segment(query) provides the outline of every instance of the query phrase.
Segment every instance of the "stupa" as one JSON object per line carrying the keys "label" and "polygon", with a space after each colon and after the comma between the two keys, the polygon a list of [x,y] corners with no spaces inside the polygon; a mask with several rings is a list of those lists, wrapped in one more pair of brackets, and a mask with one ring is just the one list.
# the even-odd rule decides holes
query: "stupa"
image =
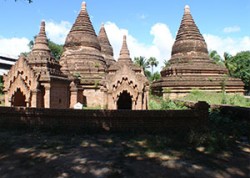
{"label": "stupa", "polygon": [[100,80],[103,76],[106,70],[106,64],[101,52],[101,47],[87,11],[85,2],[83,2],[80,12],[73,25],[66,39],[64,46],[64,50],[60,60],[60,64],[62,65],[62,72],[70,76],[76,76],[81,78],[81,84],[91,87],[95,82],[96,80]]}
{"label": "stupa", "polygon": [[115,62],[116,62],[113,56],[114,55],[112,46],[111,45],[107,35],[106,31],[104,27],[104,24],[102,24],[102,25],[99,32],[98,37],[99,42],[101,47],[101,51],[102,55],[105,60],[106,64],[108,67]]}
{"label": "stupa", "polygon": [[133,63],[130,57],[130,53],[127,44],[126,37],[124,34],[123,39],[123,43],[121,48],[120,55],[117,62],[112,64],[108,69],[108,73],[106,77],[101,81],[102,86],[101,90],[105,93],[107,99],[106,103],[108,108],[113,109],[136,109],[138,110],[143,109],[147,109],[148,104],[149,90],[149,83],[147,78],[146,78],[142,69]]}
{"label": "stupa", "polygon": [[219,92],[223,89],[229,93],[244,93],[244,86],[243,82],[239,79],[228,77],[228,71],[225,66],[219,65],[214,62],[209,56],[207,46],[205,41],[194,21],[192,16],[190,10],[189,6],[185,6],[184,14],[174,43],[172,49],[171,57],[169,61],[169,65],[164,68],[161,72],[161,79],[152,83],[152,90],[154,94],[166,96],[171,98],[175,98],[187,95],[191,90],[195,89],[202,90]]}
{"label": "stupa", "polygon": [[[79,102],[88,107],[111,109],[147,109],[148,85],[146,77],[142,75],[141,68],[134,65],[130,57],[125,36],[124,38],[123,45],[118,63],[115,61],[113,55],[113,49],[109,41],[104,25],[101,26],[98,37],[95,32],[87,11],[85,1],[82,4],[81,10],[66,39],[62,56],[60,60],[61,68],[62,72],[68,76],[71,81],[70,88],[71,93],[70,100],[70,108],[76,103]],[[117,104],[118,100],[120,104]]]}
{"label": "stupa", "polygon": [[40,107],[45,108],[69,108],[69,95],[68,87],[70,82],[67,77],[60,70],[61,66],[59,64],[51,54],[51,52],[48,46],[48,42],[45,31],[45,22],[41,22],[40,31],[35,40],[35,43],[30,54],[26,57],[21,55],[16,63],[11,68],[7,75],[4,76],[5,105],[8,106]]}

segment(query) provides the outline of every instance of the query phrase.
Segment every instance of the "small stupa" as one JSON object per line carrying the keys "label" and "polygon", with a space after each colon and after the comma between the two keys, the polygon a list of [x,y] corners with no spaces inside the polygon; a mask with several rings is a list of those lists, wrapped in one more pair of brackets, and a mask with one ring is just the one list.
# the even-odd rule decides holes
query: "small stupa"
{"label": "small stupa", "polygon": [[194,21],[190,11],[190,6],[185,6],[184,14],[174,43],[172,49],[171,57],[169,61],[169,65],[164,68],[161,72],[161,79],[153,83],[152,86],[153,93],[160,95],[167,96],[171,98],[175,98],[183,96],[187,94],[194,89],[202,90],[219,92],[223,89],[229,93],[244,93],[244,86],[243,82],[239,79],[228,77],[228,71],[225,66],[219,65],[214,62],[209,56],[206,42],[205,41]]}
{"label": "small stupa", "polygon": [[136,110],[147,109],[149,96],[149,84],[148,80],[144,74],[143,70],[132,62],[127,44],[126,36],[124,34],[122,46],[120,51],[120,55],[117,62],[113,63],[108,69],[107,75],[105,77],[101,82],[102,88],[101,86],[101,91],[103,91],[106,96],[107,100],[107,108],[112,109],[131,109]]}
{"label": "small stupa", "polygon": [[113,56],[114,56],[113,49],[107,36],[106,30],[105,29],[104,24],[102,24],[98,35],[98,39],[101,47],[101,51],[106,63],[106,64],[108,67],[115,62],[116,62]]}

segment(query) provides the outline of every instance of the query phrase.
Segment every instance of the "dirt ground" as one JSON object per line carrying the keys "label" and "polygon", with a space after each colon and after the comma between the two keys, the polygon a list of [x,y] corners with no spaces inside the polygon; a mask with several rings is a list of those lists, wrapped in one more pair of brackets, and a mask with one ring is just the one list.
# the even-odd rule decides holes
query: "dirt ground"
{"label": "dirt ground", "polygon": [[172,147],[173,146],[165,147],[157,142],[158,136],[143,134],[145,135],[105,134],[53,134],[44,132],[10,131],[0,129],[0,178],[17,178],[42,177],[51,178],[82,177],[115,178],[132,177],[153,178],[161,177],[210,178],[250,177],[250,145],[245,143],[237,142],[235,148],[215,154],[211,154],[206,152],[203,147],[194,148]]}

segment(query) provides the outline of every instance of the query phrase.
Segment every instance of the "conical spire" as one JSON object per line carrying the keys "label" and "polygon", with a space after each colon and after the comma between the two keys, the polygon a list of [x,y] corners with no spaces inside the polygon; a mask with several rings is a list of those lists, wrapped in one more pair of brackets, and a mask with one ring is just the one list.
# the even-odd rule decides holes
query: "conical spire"
{"label": "conical spire", "polygon": [[105,73],[107,67],[106,62],[101,52],[101,48],[100,43],[98,39],[87,11],[86,3],[84,1],[81,6],[81,9],[71,29],[71,30],[67,36],[64,47],[63,52],[60,59],[60,63],[62,67],[62,72],[68,75],[75,76],[77,73],[82,78],[86,79],[81,81],[81,85],[87,85],[92,88],[93,83],[103,77]]}
{"label": "conical spire", "polygon": [[101,52],[102,52],[105,59],[108,64],[111,61],[109,60],[114,61],[113,54],[113,49],[110,43],[105,29],[104,24],[102,24],[102,25],[99,32],[98,39],[100,43],[101,47]]}
{"label": "conical spire", "polygon": [[51,52],[48,46],[48,40],[46,36],[45,29],[45,23],[43,20],[40,27],[40,31],[35,40],[35,43],[31,52],[27,57],[28,63],[31,68],[37,73],[41,74],[40,80],[50,80],[50,78],[57,78],[57,77],[61,78],[65,78],[65,77],[60,70],[61,66],[60,67],[58,60],[57,62],[52,54],[51,56]]}
{"label": "conical spire", "polygon": [[123,38],[123,42],[120,53],[120,57],[119,57],[118,61],[128,62],[132,62],[131,58],[130,57],[130,53],[128,49],[126,38],[126,35],[124,35]]}
{"label": "conical spire", "polygon": [[178,33],[176,37],[176,40],[173,46],[172,51],[172,55],[178,54],[182,53],[182,54],[190,52],[196,52],[200,53],[201,52],[206,54],[207,55],[208,53],[207,46],[204,39],[194,21],[190,11],[190,7],[187,5],[186,5],[184,10],[184,14],[182,19],[181,24],[179,28]]}
{"label": "conical spire", "polygon": [[41,52],[41,51],[44,52],[49,52],[50,54],[50,50],[48,46],[48,42],[47,37],[45,31],[45,23],[46,22],[42,21],[40,27],[40,31],[35,40],[35,43],[33,47],[32,52],[38,52],[36,51]]}
{"label": "conical spire", "polygon": [[97,36],[93,27],[92,23],[91,23],[89,15],[87,11],[86,4],[87,3],[83,2],[81,8],[80,13],[79,13],[77,18],[71,29],[71,30],[66,39],[65,45],[66,47],[70,47],[72,46],[74,47],[79,46],[83,46],[97,48],[95,49],[101,50],[101,48],[97,38]]}

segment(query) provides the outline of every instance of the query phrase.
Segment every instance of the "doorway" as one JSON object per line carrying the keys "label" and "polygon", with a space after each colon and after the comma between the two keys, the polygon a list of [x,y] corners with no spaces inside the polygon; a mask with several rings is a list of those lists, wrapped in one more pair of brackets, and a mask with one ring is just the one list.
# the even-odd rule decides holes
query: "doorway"
{"label": "doorway", "polygon": [[117,103],[117,109],[126,109],[131,110],[132,108],[132,98],[128,92],[127,91],[123,91],[120,95],[118,100]]}
{"label": "doorway", "polygon": [[21,106],[26,107],[25,96],[21,91],[19,87],[17,90],[12,97],[13,97],[13,106]]}

